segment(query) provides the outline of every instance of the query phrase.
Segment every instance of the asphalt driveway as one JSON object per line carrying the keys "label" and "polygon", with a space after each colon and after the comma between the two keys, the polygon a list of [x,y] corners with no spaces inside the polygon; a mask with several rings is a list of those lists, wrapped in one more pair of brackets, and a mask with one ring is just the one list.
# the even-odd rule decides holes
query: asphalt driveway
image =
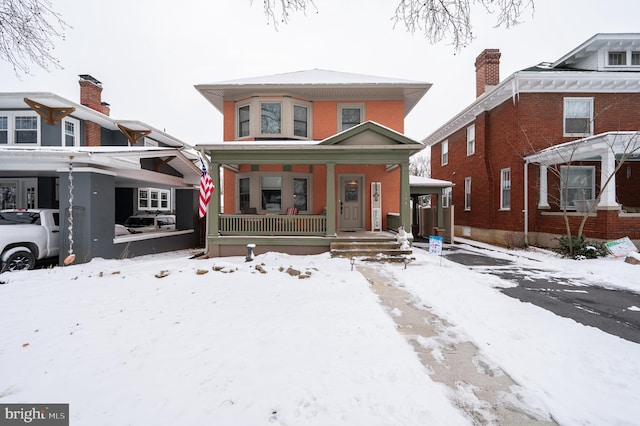
{"label": "asphalt driveway", "polygon": [[[608,333],[636,343],[640,343],[640,323],[637,313],[628,310],[628,306],[640,306],[640,294],[626,291],[586,285],[578,278],[569,276],[541,274],[544,270],[541,263],[540,269],[523,267],[507,259],[497,258],[454,245],[444,245],[443,256],[449,260],[465,265],[482,273],[488,273],[518,284],[517,287],[501,289],[504,294],[541,307],[563,317],[570,318],[582,324],[595,327]],[[413,246],[428,250],[428,246],[417,240]]]}

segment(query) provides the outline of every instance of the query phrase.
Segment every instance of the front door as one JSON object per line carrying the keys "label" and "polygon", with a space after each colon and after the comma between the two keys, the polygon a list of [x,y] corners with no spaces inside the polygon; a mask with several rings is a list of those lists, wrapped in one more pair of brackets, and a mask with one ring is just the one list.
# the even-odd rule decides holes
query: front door
{"label": "front door", "polygon": [[363,190],[364,186],[364,177],[361,175],[340,175],[339,180],[338,220],[338,230],[353,230],[364,229],[364,194]]}

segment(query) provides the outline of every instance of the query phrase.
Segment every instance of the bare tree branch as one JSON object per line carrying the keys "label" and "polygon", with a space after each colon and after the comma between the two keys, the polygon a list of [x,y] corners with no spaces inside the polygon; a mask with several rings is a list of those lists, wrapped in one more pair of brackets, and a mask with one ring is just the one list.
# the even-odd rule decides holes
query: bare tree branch
{"label": "bare tree branch", "polygon": [[[318,10],[313,0],[263,0],[264,12],[267,18],[267,22],[273,23],[275,29],[277,30],[280,23],[288,24],[290,17],[290,13],[295,12],[301,12],[306,16],[307,8],[308,6],[313,7],[317,14]],[[250,4],[253,5],[254,0],[250,0]]]}
{"label": "bare tree branch", "polygon": [[58,60],[53,54],[55,47],[53,40],[57,38],[65,40],[65,29],[71,28],[62,18],[60,14],[54,11],[49,0],[0,0],[0,58],[11,64],[17,76],[30,74],[30,64],[33,63],[46,70],[52,65],[58,68],[62,68]]}

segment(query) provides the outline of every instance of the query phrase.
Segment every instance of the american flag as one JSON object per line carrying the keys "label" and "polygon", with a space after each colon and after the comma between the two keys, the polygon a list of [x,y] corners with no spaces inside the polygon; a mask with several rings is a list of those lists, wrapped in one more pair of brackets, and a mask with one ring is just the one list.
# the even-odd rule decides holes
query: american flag
{"label": "american flag", "polygon": [[202,218],[206,215],[207,210],[207,206],[211,198],[212,193],[215,189],[213,182],[210,175],[205,166],[204,161],[200,161],[202,162],[202,172],[200,180],[199,207],[199,217]]}

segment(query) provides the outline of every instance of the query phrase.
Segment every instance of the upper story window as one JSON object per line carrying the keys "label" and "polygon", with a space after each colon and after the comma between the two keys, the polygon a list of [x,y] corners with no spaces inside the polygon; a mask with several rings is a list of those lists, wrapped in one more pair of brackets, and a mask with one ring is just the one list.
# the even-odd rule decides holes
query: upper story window
{"label": "upper story window", "polygon": [[442,145],[441,156],[441,165],[443,166],[447,164],[448,164],[448,141],[446,140],[442,142],[441,147]]}
{"label": "upper story window", "polygon": [[62,120],[62,137],[64,146],[80,146],[79,130],[80,131],[79,121],[72,118],[67,117]]}
{"label": "upper story window", "polygon": [[237,132],[239,138],[246,137],[250,135],[250,105],[245,105],[237,108],[238,126]]}
{"label": "upper story window", "polygon": [[309,137],[308,136],[308,107],[299,105],[294,105],[294,136],[305,138]]}
{"label": "upper story window", "polygon": [[475,125],[470,125],[472,126],[467,127],[467,156],[473,155],[475,152]]}
{"label": "upper story window", "polygon": [[593,98],[564,98],[564,136],[585,136],[593,134]]}
{"label": "upper story window", "polygon": [[360,104],[345,104],[343,105],[339,105],[338,111],[339,117],[339,130],[343,131],[355,126],[363,122],[364,112],[364,105]]}
{"label": "upper story window", "polygon": [[628,50],[617,50],[615,51],[610,51],[606,52],[606,66],[611,67],[635,67],[640,66],[640,51]]}
{"label": "upper story window", "polygon": [[280,103],[263,102],[261,105],[261,129],[260,133],[263,135],[278,135],[282,133],[282,104]]}
{"label": "upper story window", "polygon": [[0,112],[0,144],[13,145],[35,145],[40,143],[40,118],[34,111],[16,111],[14,112]]}
{"label": "upper story window", "polygon": [[284,96],[279,98],[265,98],[255,97],[236,104],[235,115],[235,139],[250,138],[308,139],[312,136],[311,125],[312,103]]}

